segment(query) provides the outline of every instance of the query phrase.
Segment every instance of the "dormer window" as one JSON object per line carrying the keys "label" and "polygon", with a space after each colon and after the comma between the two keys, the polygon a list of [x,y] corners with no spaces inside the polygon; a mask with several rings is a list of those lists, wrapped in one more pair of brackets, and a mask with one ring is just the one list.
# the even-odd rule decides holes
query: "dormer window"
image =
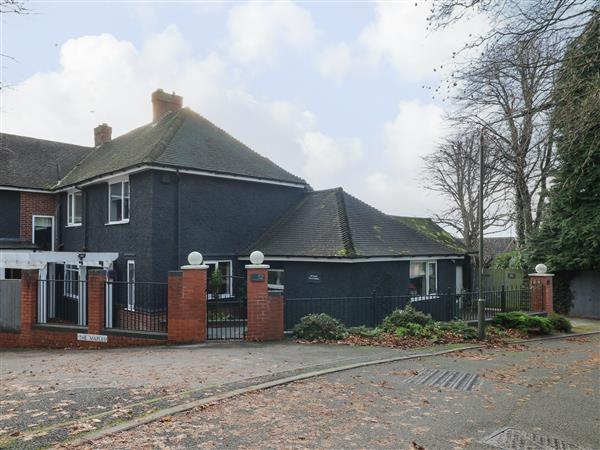
{"label": "dormer window", "polygon": [[82,222],[82,191],[70,191],[67,196],[67,226],[80,226]]}
{"label": "dormer window", "polygon": [[130,212],[130,193],[129,180],[121,181],[109,183],[108,196],[109,194],[109,224],[120,223],[125,223],[129,222]]}

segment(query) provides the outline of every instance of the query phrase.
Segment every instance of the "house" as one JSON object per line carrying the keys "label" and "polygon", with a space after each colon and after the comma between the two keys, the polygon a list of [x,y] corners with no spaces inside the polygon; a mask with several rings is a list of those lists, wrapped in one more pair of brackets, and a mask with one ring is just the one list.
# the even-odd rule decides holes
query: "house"
{"label": "house", "polygon": [[0,159],[0,203],[3,213],[0,220],[0,277],[16,276],[1,253],[35,255],[36,262],[46,258],[49,278],[76,280],[85,278],[85,268],[100,267],[109,271],[112,278],[125,281],[166,281],[167,271],[179,269],[190,251],[201,251],[208,265],[225,275],[221,294],[235,297],[243,283],[237,283],[252,250],[261,249],[272,268],[268,276],[271,289],[285,289],[286,297],[371,295],[375,293],[420,295],[461,288],[465,248],[429,219],[389,216],[339,189],[315,191],[305,181],[254,151],[195,112],[182,106],[182,97],[158,90],[152,94],[153,121],[113,139],[111,127],[104,123],[95,128],[93,148],[8,134],[1,134]]}

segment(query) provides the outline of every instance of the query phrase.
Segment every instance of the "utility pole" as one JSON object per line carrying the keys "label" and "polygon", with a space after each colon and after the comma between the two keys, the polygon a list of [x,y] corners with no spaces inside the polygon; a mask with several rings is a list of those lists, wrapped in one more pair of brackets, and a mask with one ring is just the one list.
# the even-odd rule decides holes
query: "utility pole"
{"label": "utility pole", "polygon": [[484,273],[483,254],[484,245],[483,238],[484,235],[483,230],[484,221],[483,212],[483,193],[484,195],[483,182],[485,173],[484,166],[484,148],[485,142],[483,128],[480,135],[479,162],[479,174],[480,178],[479,185],[478,211],[479,231],[479,264],[478,279],[479,287],[478,312],[478,334],[480,340],[485,340],[485,301],[483,297],[483,277]]}

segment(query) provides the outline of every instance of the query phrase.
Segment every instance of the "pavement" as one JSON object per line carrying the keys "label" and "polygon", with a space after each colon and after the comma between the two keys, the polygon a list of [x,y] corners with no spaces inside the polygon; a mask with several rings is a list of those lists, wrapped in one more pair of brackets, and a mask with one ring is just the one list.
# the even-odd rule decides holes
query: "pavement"
{"label": "pavement", "polygon": [[369,366],[330,374],[248,394],[171,416],[84,444],[81,448],[325,448],[476,449],[600,449],[600,335],[592,335],[519,344],[493,349],[489,348]]}
{"label": "pavement", "polygon": [[[19,350],[3,351],[0,355],[0,377],[2,394],[0,416],[0,448],[35,448],[63,441],[83,433],[106,427],[182,403],[280,378],[336,366],[408,355],[423,352],[428,349],[415,349],[407,351],[377,347],[354,347],[345,345],[301,344],[287,340],[279,342],[262,344],[239,342],[176,346],[97,350]],[[440,350],[448,347],[436,346]]]}

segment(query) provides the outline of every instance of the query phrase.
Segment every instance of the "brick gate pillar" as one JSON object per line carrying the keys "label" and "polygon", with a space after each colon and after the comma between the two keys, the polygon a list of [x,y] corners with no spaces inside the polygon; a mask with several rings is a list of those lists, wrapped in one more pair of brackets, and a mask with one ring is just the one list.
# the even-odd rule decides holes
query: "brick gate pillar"
{"label": "brick gate pillar", "polygon": [[529,274],[532,291],[532,308],[536,311],[544,311],[549,314],[554,312],[553,305],[553,280],[554,274],[550,274],[546,273],[547,269],[544,264],[539,264],[535,267],[536,273],[532,274]]}
{"label": "brick gate pillar", "polygon": [[250,260],[254,263],[244,266],[247,270],[247,307],[248,311],[247,330],[247,340],[252,341],[263,341],[283,339],[284,335],[284,320],[283,299],[283,295],[269,295],[268,288],[268,273],[269,265],[262,264],[264,257],[261,252],[253,252]]}
{"label": "brick gate pillar", "polygon": [[208,266],[202,264],[202,256],[197,252],[192,252],[188,257],[189,265],[182,266],[180,271],[170,271],[168,277],[168,341],[174,343],[195,343],[204,342],[207,337],[207,272]]}
{"label": "brick gate pillar", "polygon": [[29,346],[33,344],[32,329],[37,320],[38,278],[39,274],[38,270],[22,270],[21,277],[21,308],[20,341],[20,346]]}
{"label": "brick gate pillar", "polygon": [[92,270],[88,272],[87,280],[88,286],[87,296],[88,318],[88,334],[100,334],[105,324],[105,289],[106,275],[104,271],[100,270]]}

